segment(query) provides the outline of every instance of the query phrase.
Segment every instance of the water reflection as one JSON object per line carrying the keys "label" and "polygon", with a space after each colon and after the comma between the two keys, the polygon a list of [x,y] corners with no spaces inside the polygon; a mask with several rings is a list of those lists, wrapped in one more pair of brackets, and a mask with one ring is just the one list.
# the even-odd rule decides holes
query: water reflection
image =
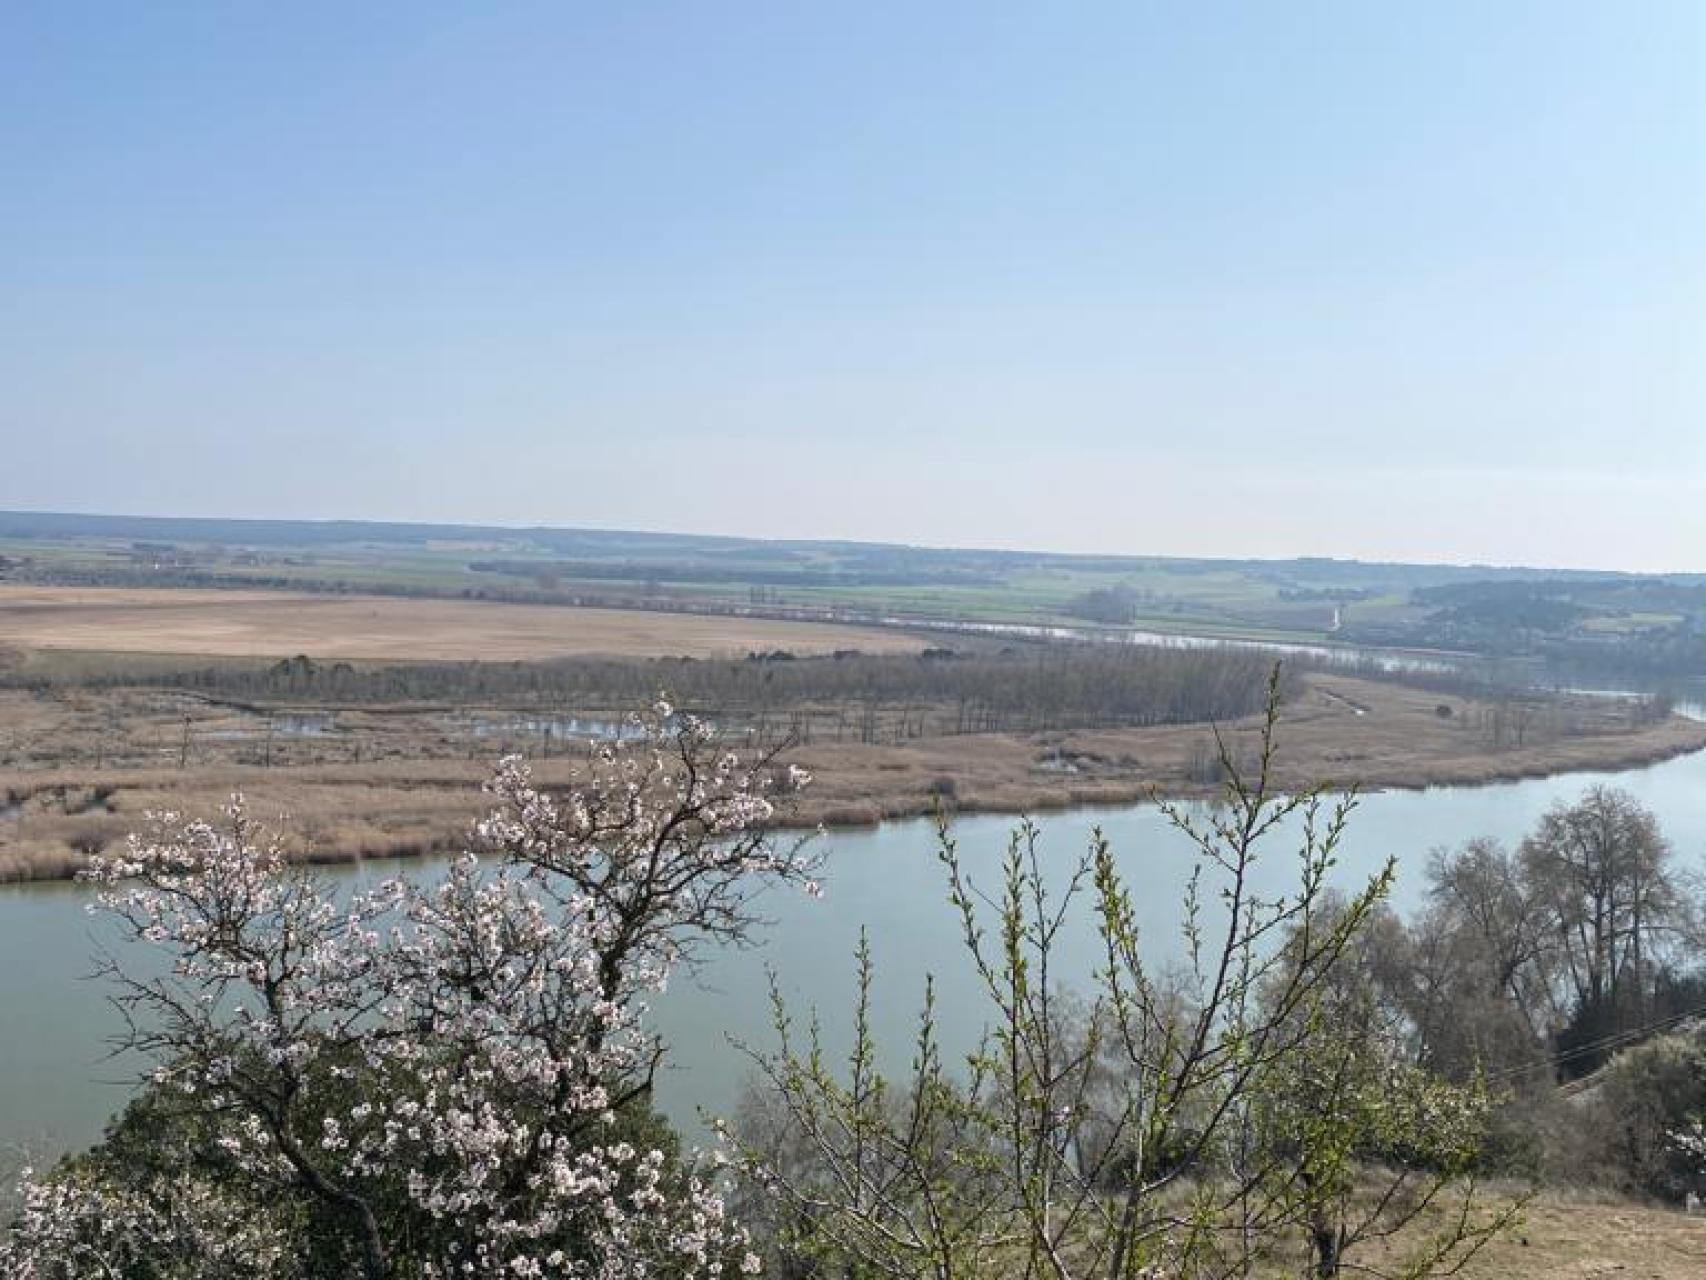
{"label": "water reflection", "polygon": [[[788,998],[803,1012],[814,1005],[824,1013],[826,1047],[834,1053],[847,1047],[839,1026],[852,987],[851,957],[861,925],[868,926],[877,963],[874,1016],[895,1070],[905,1066],[925,973],[935,975],[944,1042],[962,1049],[974,1043],[985,1015],[977,983],[962,955],[927,823],[915,821],[828,836],[828,894],[820,900],[772,892],[761,905],[772,922],[758,948],[715,955],[693,981],[679,981],[659,1003],[658,1016],[675,1049],[661,1084],[661,1103],[677,1122],[694,1129],[699,1108],[727,1111],[737,1098],[746,1065],[728,1037],[767,1045],[766,970],[774,970]],[[100,986],[85,980],[101,923],[86,912],[90,894],[75,885],[44,885],[0,889],[0,1165],[26,1146],[38,1160],[91,1141],[128,1092],[122,1068],[103,1059],[113,1016]],[[1631,771],[1571,775],[1478,787],[1373,794],[1362,798],[1343,846],[1338,873],[1346,885],[1374,872],[1389,854],[1401,862],[1394,904],[1413,910],[1424,892],[1419,871],[1431,849],[1485,835],[1517,842],[1548,807],[1599,781],[1623,787],[1656,813],[1685,863],[1706,871],[1706,752]],[[1161,966],[1181,961],[1178,902],[1191,863],[1187,846],[1151,806],[1052,814],[1042,820],[1044,853],[1061,865],[1083,848],[1094,826],[1106,832],[1130,881],[1150,957]],[[1012,822],[1003,816],[975,816],[957,823],[961,855],[974,880],[991,887]],[[1063,941],[1058,972],[1069,985],[1086,985],[1097,955],[1094,930],[1086,917]],[[1256,871],[1262,892],[1281,892],[1294,872],[1295,827],[1276,836]],[[330,872],[346,884],[390,872],[432,875],[432,864],[372,863]]]}

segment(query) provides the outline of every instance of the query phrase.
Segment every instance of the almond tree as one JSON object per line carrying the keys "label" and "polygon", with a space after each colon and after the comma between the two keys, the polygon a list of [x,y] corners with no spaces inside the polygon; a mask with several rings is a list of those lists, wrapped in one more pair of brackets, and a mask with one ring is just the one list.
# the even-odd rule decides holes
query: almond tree
{"label": "almond tree", "polygon": [[117,948],[103,963],[128,1023],[122,1044],[156,1063],[142,1107],[145,1141],[182,1155],[181,1169],[98,1151],[24,1187],[25,1214],[0,1243],[0,1273],[21,1278],[215,1275],[195,1240],[218,1238],[246,1254],[233,1274],[284,1277],[354,1273],[370,1279],[465,1276],[712,1277],[759,1267],[710,1181],[644,1121],[663,1047],[645,1023],[645,1002],[703,943],[740,943],[753,925],[752,890],[765,881],[812,887],[813,857],[771,837],[773,759],[724,752],[709,726],[662,703],[634,719],[635,739],[592,749],[567,788],[547,793],[518,758],[503,761],[489,787],[497,806],[478,832],[493,864],[468,853],[430,887],[395,878],[341,898],[313,871],[292,863],[236,801],[219,824],[162,817],[155,833],[93,867],[104,909],[126,939],[164,954],[163,972],[138,963],[136,947]]}

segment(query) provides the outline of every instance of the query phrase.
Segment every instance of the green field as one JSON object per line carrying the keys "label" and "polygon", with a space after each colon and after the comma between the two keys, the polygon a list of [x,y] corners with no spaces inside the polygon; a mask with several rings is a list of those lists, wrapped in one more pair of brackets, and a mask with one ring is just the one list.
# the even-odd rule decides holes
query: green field
{"label": "green field", "polygon": [[1647,663],[1691,671],[1706,609],[1704,580],[1465,566],[1383,564],[1330,559],[1202,560],[1137,556],[1090,556],[837,542],[782,541],[575,529],[72,516],[0,512],[0,580],[48,586],[246,587],[842,619],[1148,630],[1192,635],[1460,649],[1495,654],[1545,653],[1560,647],[1596,658],[1614,647],[1645,652]]}

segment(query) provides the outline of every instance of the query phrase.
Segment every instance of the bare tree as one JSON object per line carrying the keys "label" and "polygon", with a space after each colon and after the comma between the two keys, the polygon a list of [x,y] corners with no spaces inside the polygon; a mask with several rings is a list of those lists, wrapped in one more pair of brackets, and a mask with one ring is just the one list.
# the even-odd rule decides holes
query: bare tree
{"label": "bare tree", "polygon": [[1656,972],[1691,925],[1689,904],[1671,869],[1672,850],[1653,817],[1625,791],[1595,785],[1574,804],[1560,804],[1547,813],[1519,851],[1523,876],[1564,996],[1573,1001],[1580,1032],[1591,1037],[1624,1030],[1646,1018]]}

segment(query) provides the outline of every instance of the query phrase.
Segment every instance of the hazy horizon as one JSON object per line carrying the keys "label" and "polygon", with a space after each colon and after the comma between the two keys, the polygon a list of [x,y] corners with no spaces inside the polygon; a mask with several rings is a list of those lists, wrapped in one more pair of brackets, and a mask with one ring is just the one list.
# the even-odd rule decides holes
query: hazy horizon
{"label": "hazy horizon", "polygon": [[1200,555],[1174,552],[1089,550],[1021,544],[919,542],[890,539],[751,534],[737,530],[673,528],[629,525],[581,525],[547,522],[385,519],[354,515],[307,517],[244,514],[30,509],[13,507],[0,509],[0,517],[17,514],[74,518],[276,523],[318,525],[340,524],[407,527],[439,527],[521,534],[533,531],[606,533],[622,535],[699,538],[791,544],[864,545],[962,553],[997,552],[1069,557],[1273,563],[1318,559],[1371,565],[1385,563],[1415,567],[1649,574],[1656,576],[1706,576],[1706,570],[1633,570],[1582,565],[1483,560],[1410,559],[1305,553],[1294,555]]}
{"label": "hazy horizon", "polygon": [[1609,9],[1587,4],[1440,5],[1406,13],[1347,3],[1243,11],[1098,5],[1074,12],[665,6],[616,12],[413,5],[268,11],[12,6],[0,18],[14,73],[0,89],[0,156],[16,179],[1,206],[1,507],[141,514],[571,526],[1107,554],[1379,560],[1661,571],[1706,571],[1706,8],[1678,1]]}

